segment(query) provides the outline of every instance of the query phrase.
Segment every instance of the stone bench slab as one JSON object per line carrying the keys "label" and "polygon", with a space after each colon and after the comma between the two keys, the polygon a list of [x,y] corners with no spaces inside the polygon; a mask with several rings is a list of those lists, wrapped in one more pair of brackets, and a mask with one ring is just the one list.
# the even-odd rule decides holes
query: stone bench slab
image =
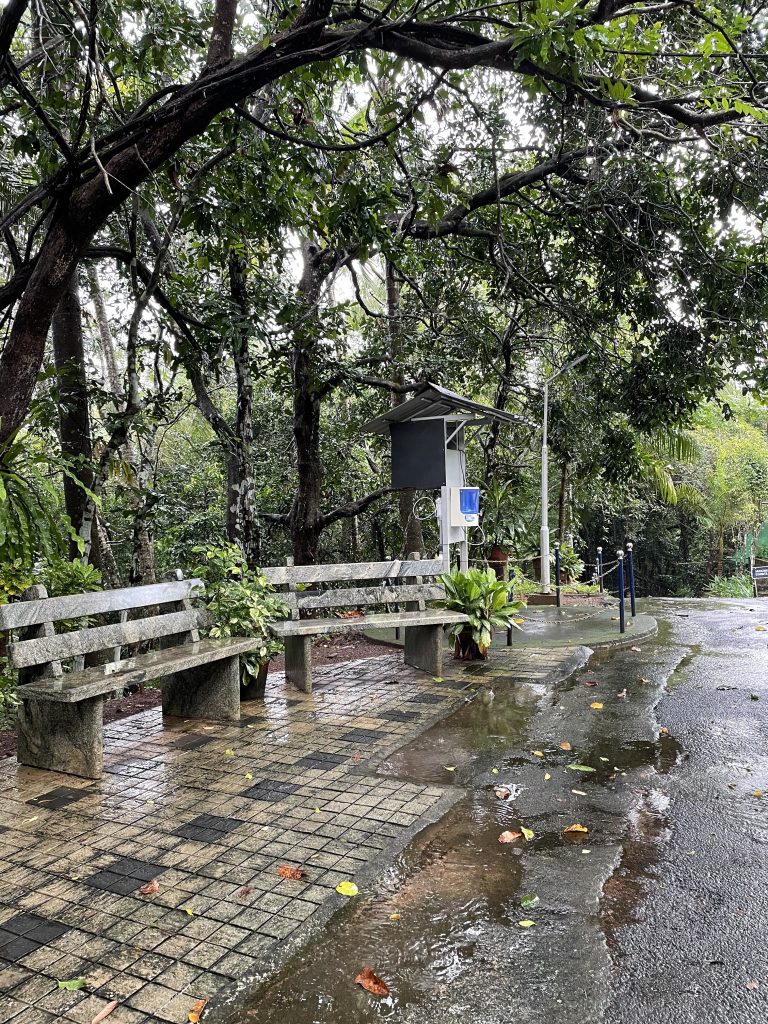
{"label": "stone bench slab", "polygon": [[450,625],[469,622],[468,617],[462,613],[437,609],[428,609],[423,611],[375,613],[348,618],[323,618],[279,621],[271,623],[269,628],[276,637],[307,636],[347,631],[351,629],[368,628],[407,627]]}

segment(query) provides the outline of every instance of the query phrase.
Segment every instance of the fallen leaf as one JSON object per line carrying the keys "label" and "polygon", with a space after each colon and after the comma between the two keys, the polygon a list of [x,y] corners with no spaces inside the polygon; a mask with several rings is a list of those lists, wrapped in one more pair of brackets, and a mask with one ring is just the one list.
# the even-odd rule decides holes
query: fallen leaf
{"label": "fallen leaf", "polygon": [[187,907],[183,908],[185,912],[189,917],[194,916],[194,912],[191,908]]}
{"label": "fallen leaf", "polygon": [[626,699],[627,697],[627,691],[626,687],[616,695],[620,698],[622,698]]}
{"label": "fallen leaf", "polygon": [[604,705],[600,702],[592,702],[590,706],[592,709],[596,709],[598,710],[603,709]]}
{"label": "fallen leaf", "polygon": [[232,749],[228,749],[224,752],[227,757],[231,757],[234,756],[234,752]]}
{"label": "fallen leaf", "polygon": [[594,768],[586,765],[574,763],[567,766],[569,770],[585,772],[594,772],[597,770]]}
{"label": "fallen leaf", "polygon": [[518,922],[518,925],[523,928],[530,928],[534,926],[535,922],[531,920],[525,920]]}
{"label": "fallen leaf", "polygon": [[764,626],[756,626],[755,629],[757,631],[766,631],[766,627]]}
{"label": "fallen leaf", "polygon": [[521,825],[521,830],[526,840],[533,840],[535,835],[534,831]]}
{"label": "fallen leaf", "polygon": [[640,683],[645,684],[646,684],[650,683],[650,679],[643,677],[640,678]]}
{"label": "fallen leaf", "polygon": [[514,842],[523,836],[523,832],[516,832],[507,830],[500,834],[497,841],[505,844]]}
{"label": "fallen leaf", "polygon": [[74,979],[61,981],[58,982],[58,988],[63,990],[72,991],[76,991],[84,989],[86,985],[86,977],[79,977]]}
{"label": "fallen leaf", "polygon": [[284,879],[296,880],[300,880],[305,876],[306,872],[301,868],[288,865],[280,865],[277,869],[277,874]]}
{"label": "fallen leaf", "polygon": [[252,780],[254,777],[252,773],[246,773],[244,777],[247,780]]}
{"label": "fallen leaf", "polygon": [[117,1008],[119,1004],[117,1000],[114,1000],[109,1003],[92,1019],[91,1024],[99,1024]]}
{"label": "fallen leaf", "polygon": [[630,649],[631,651],[639,653],[641,652],[641,648],[637,646],[632,646]]}
{"label": "fallen leaf", "polygon": [[566,741],[559,744],[560,749],[564,750],[565,751],[571,751],[572,749],[571,743]]}
{"label": "fallen leaf", "polygon": [[545,773],[544,776],[545,781],[547,781],[551,779],[551,774],[549,773]]}
{"label": "fallen leaf", "polygon": [[497,787],[494,791],[496,797],[501,800],[506,800],[510,798],[511,792],[510,788],[504,787]]}
{"label": "fallen leaf", "polygon": [[401,915],[398,911],[389,915],[389,920],[393,922],[397,922],[401,920]]}
{"label": "fallen leaf", "polygon": [[532,751],[533,755],[540,758],[544,756],[543,752],[538,750],[536,750]]}
{"label": "fallen leaf", "polygon": [[36,815],[31,817],[24,819],[24,823],[31,823],[35,821],[37,821],[39,816]]}
{"label": "fallen leaf", "polygon": [[321,813],[321,812],[320,808],[315,808],[313,813],[317,813],[317,814]]}
{"label": "fallen leaf", "polygon": [[192,1024],[199,1024],[200,1017],[208,1001],[207,997],[196,1001],[193,1006],[192,1010],[188,1014],[188,1021]]}
{"label": "fallen leaf", "polygon": [[147,800],[146,802],[148,806],[153,806],[154,804],[154,800]]}
{"label": "fallen leaf", "polygon": [[155,895],[160,889],[159,882],[155,879],[153,879],[139,889],[139,892],[144,895]]}
{"label": "fallen leaf", "polygon": [[598,682],[594,680],[589,680],[585,682],[585,686],[593,688],[598,686]]}
{"label": "fallen leaf", "polygon": [[757,798],[762,798],[764,792],[760,789],[755,789],[753,793],[753,796]]}
{"label": "fallen leaf", "polygon": [[444,770],[451,772],[455,771],[457,766],[453,765],[453,766],[444,765]]}
{"label": "fallen leaf", "polygon": [[433,681],[436,683],[440,683],[444,681],[444,677],[435,676],[437,677],[433,677]]}
{"label": "fallen leaf", "polygon": [[668,735],[669,731],[668,727],[663,726],[661,727],[660,727],[659,731],[661,735]]}
{"label": "fallen leaf", "polygon": [[344,880],[335,887],[337,892],[342,895],[348,897],[354,897],[360,892],[356,884],[348,880]]}
{"label": "fallen leaf", "polygon": [[585,834],[589,832],[588,828],[582,825],[577,823],[569,826],[564,829],[564,833],[569,834]]}
{"label": "fallen leaf", "polygon": [[492,774],[496,774],[495,775],[499,773],[499,769],[495,767],[491,769]]}
{"label": "fallen leaf", "polygon": [[587,796],[586,792],[579,790],[576,789],[572,789],[571,792],[576,795],[583,796]]}
{"label": "fallen leaf", "polygon": [[600,758],[599,758],[601,762],[608,763],[609,759],[601,756]]}
{"label": "fallen leaf", "polygon": [[250,895],[253,890],[250,886],[245,885],[236,892],[237,897],[242,899]]}
{"label": "fallen leaf", "polygon": [[383,997],[389,995],[389,989],[385,982],[374,974],[370,966],[365,966],[355,979],[355,983],[370,993],[377,996]]}
{"label": "fallen leaf", "polygon": [[755,990],[759,989],[759,981],[751,980],[746,983],[746,988],[751,991],[755,991]]}
{"label": "fallen leaf", "polygon": [[521,898],[521,907],[525,910],[529,910],[534,908],[540,903],[538,895],[530,894],[531,895],[526,895]]}

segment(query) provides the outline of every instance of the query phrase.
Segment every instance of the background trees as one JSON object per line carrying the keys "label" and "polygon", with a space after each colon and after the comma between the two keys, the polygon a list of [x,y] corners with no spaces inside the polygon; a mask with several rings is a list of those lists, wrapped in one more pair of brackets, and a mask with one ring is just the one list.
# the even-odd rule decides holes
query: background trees
{"label": "background trees", "polygon": [[[725,556],[745,522],[741,512],[721,519],[694,503],[696,484],[664,438],[694,425],[701,402],[717,398],[730,380],[757,397],[766,381],[765,348],[765,17],[759,6],[556,2],[549,0],[504,6],[311,4],[291,12],[222,0],[212,9],[173,4],[77,8],[7,4],[0,19],[3,155],[0,435],[8,473],[18,455],[17,441],[55,456],[46,471],[72,523],[71,554],[91,559],[109,581],[142,582],[184,561],[190,545],[224,535],[241,546],[249,563],[392,554],[434,541],[434,523],[421,521],[412,495],[389,495],[385,447],[359,436],[357,424],[429,378],[538,421],[541,377],[576,353],[590,356],[553,396],[552,444],[559,471],[552,499],[559,531],[592,548],[599,539],[639,532],[653,519],[670,523],[652,580],[670,590],[682,585],[672,552],[714,529]],[[535,521],[537,460],[530,427],[493,431],[474,454],[474,479],[509,483],[510,517]],[[758,475],[743,504],[759,519]],[[673,505],[678,483],[688,488],[689,506]],[[43,553],[43,537],[29,546],[29,561]],[[727,477],[744,469],[738,458],[723,469]]]}

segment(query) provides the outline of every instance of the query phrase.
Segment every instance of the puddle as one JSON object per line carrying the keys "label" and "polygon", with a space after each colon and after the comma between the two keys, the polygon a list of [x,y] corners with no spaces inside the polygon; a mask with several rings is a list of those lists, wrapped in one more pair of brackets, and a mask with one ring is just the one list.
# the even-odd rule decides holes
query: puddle
{"label": "puddle", "polygon": [[623,928],[639,921],[647,883],[655,877],[655,869],[661,858],[662,849],[671,831],[666,814],[668,803],[667,797],[658,790],[651,790],[644,795],[640,806],[632,816],[621,859],[618,868],[605,884],[600,907],[600,921],[609,946],[615,953],[619,948],[618,932]]}
{"label": "puddle", "polygon": [[[496,836],[515,821],[514,811],[480,791],[459,802],[443,821],[426,829],[396,861],[376,887],[376,897],[360,899],[339,927],[333,928],[310,946],[310,954],[295,960],[292,966],[259,994],[258,1008],[242,1019],[263,1024],[360,1024],[400,1016],[404,1007],[429,1000],[474,964],[477,938],[492,921],[509,924],[520,915],[515,899],[523,875],[521,851],[511,846],[500,849]],[[373,997],[354,984],[354,978],[366,964],[387,981],[391,993],[384,999]]]}

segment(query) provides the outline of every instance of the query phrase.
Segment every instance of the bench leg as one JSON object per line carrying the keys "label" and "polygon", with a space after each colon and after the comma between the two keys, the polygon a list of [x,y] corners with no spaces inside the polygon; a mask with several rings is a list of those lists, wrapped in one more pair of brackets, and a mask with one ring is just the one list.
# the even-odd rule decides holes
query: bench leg
{"label": "bench leg", "polygon": [[311,636],[288,636],[284,638],[285,652],[285,675],[287,680],[306,693],[312,693],[311,662]]}
{"label": "bench leg", "polygon": [[404,648],[404,659],[405,663],[429,673],[434,676],[440,676],[442,672],[443,650],[443,629],[441,625],[424,625],[422,626],[409,626],[405,629]]}
{"label": "bench leg", "polygon": [[162,714],[186,718],[232,721],[240,719],[239,655],[185,670],[166,678],[163,684],[162,697]]}
{"label": "bench leg", "polygon": [[103,771],[103,695],[71,704],[55,701],[23,700],[17,711],[17,759],[20,764],[93,779],[101,779]]}

